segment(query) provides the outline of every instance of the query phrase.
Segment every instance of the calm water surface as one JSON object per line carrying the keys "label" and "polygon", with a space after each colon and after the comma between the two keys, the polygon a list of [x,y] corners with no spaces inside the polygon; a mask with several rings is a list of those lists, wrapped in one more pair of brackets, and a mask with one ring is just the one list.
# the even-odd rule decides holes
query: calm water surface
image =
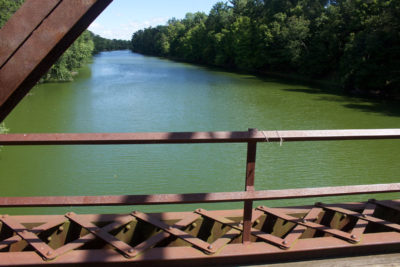
{"label": "calm water surface", "polygon": [[[400,128],[400,110],[395,104],[375,103],[323,92],[303,85],[276,80],[232,73],[135,54],[127,51],[105,52],[95,57],[93,63],[82,69],[74,83],[43,84],[35,87],[5,121],[12,133],[108,132],[197,131],[246,131],[249,127],[266,130]],[[102,195],[235,191],[244,190],[246,144],[211,144],[207,145],[156,145],[3,147],[0,153],[1,196]],[[281,146],[275,143],[263,143],[258,146],[256,177],[256,189],[274,189],[399,182],[400,141],[384,141],[352,141],[285,143]],[[14,214],[23,213],[50,213],[71,210],[78,212],[129,212],[133,207],[98,207],[94,208],[72,208],[18,209],[1,211]],[[316,199],[269,201],[266,205],[312,204]],[[200,206],[213,209],[242,207],[239,202]],[[349,200],[366,200],[365,196],[322,199],[326,202]],[[168,210],[170,206],[134,207],[146,211]],[[198,205],[173,206],[178,210],[192,210]],[[400,198],[399,194],[374,196],[378,198]]]}

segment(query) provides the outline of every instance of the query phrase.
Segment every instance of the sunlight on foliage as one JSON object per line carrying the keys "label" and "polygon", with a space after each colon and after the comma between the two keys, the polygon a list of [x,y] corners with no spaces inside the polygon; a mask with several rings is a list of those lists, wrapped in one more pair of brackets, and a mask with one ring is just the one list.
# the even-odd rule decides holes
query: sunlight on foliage
{"label": "sunlight on foliage", "polygon": [[389,0],[375,1],[353,0],[263,0],[231,0],[216,3],[209,13],[189,13],[182,20],[172,19],[164,26],[151,27],[134,33],[132,39],[133,51],[145,54],[168,57],[189,62],[253,71],[292,74],[310,79],[330,80],[339,85],[348,92],[359,92],[378,95],[400,95],[400,34],[400,1]]}

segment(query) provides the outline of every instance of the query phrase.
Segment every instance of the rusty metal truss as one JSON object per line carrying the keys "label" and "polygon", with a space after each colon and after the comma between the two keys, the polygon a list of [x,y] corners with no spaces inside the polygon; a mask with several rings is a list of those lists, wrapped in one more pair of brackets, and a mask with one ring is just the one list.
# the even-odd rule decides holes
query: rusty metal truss
{"label": "rusty metal truss", "polygon": [[23,145],[48,145],[161,144],[206,143],[248,143],[244,191],[236,192],[108,196],[60,196],[38,197],[0,197],[0,207],[109,206],[229,202],[241,200],[244,204],[243,210],[229,211],[208,211],[200,208],[192,212],[148,214],[137,211],[124,215],[87,215],[70,212],[62,216],[0,216],[1,227],[0,236],[0,264],[65,264],[88,263],[105,264],[130,263],[160,265],[170,264],[174,265],[231,264],[282,261],[320,257],[389,252],[400,248],[400,201],[382,201],[370,200],[365,203],[354,203],[333,205],[318,203],[310,207],[287,208],[253,207],[253,200],[287,199],[362,194],[400,192],[400,183],[272,190],[256,190],[254,186],[257,144],[268,142],[378,139],[400,139],[400,129],[364,130],[277,131],[261,131],[252,128],[246,132],[143,133],[71,134],[0,134],[0,145],[18,146]]}
{"label": "rusty metal truss", "polygon": [[151,214],[134,211],[130,214],[118,215],[84,215],[71,212],[64,215],[22,216],[0,216],[0,265],[80,264],[124,264],[177,265],[232,264],[286,261],[332,256],[358,255],[369,253],[395,252],[400,248],[400,200],[384,201],[371,200],[363,203],[327,204],[318,203],[309,207],[273,208],[262,206],[253,210],[249,243],[243,243],[243,210],[208,211],[200,208],[192,212],[178,212]]}
{"label": "rusty metal truss", "polygon": [[[289,131],[260,131],[251,128],[248,132],[126,133],[0,134],[0,145],[86,145],[222,143],[247,143],[247,151],[244,191],[182,194],[101,196],[0,197],[0,208],[14,207],[92,206],[149,205],[243,201],[243,210],[208,211],[200,208],[192,212],[170,212],[155,214],[146,214],[139,211],[120,215],[93,215],[77,214],[72,211],[64,215],[14,216],[0,215],[0,265],[39,265],[43,264],[64,265],[113,265],[120,264],[179,265],[232,264],[270,262],[349,255],[392,252],[400,250],[400,200],[377,201],[372,199],[364,203],[330,204],[317,203],[313,206],[288,208],[254,207],[253,200],[285,199],[394,192],[400,192],[400,183],[272,190],[256,190],[254,186],[257,143],[303,141],[400,139],[400,129]],[[24,4],[0,31],[0,123],[24,96],[67,48],[107,6],[113,0],[26,0]]]}
{"label": "rusty metal truss", "polygon": [[0,30],[0,123],[18,103],[40,79],[72,43],[109,4],[113,0],[25,0],[25,2],[21,7]]}

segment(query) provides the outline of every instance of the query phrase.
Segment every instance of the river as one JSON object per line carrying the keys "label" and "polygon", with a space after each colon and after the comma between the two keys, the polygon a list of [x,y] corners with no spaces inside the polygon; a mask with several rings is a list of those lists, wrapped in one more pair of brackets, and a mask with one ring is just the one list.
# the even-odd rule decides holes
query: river
{"label": "river", "polygon": [[[246,131],[249,127],[264,130],[333,129],[400,128],[400,109],[395,104],[370,101],[334,94],[301,84],[245,74],[233,73],[136,54],[126,51],[103,52],[93,58],[93,62],[82,69],[73,83],[51,83],[38,85],[21,102],[5,121],[11,133],[112,132],[209,131]],[[92,195],[216,192],[221,191],[242,191],[244,187],[246,144],[193,144],[187,145],[50,146],[2,147],[0,154],[1,196]],[[264,143],[258,145],[255,189],[275,189],[398,182],[400,175],[400,141],[393,140],[375,141],[346,141],[283,143]],[[88,208],[77,208],[5,209],[0,213],[21,214],[65,212],[71,210],[78,212],[130,212],[134,207],[102,207]],[[312,204],[316,199],[270,201],[264,204],[275,206],[279,205]],[[242,203],[221,203],[200,206],[211,209],[242,207]],[[325,202],[357,200],[366,200],[365,195],[352,197],[324,198]],[[135,207],[143,211],[169,210],[171,206]],[[176,210],[192,210],[201,204],[172,206]],[[399,194],[375,195],[378,198],[399,198]]]}

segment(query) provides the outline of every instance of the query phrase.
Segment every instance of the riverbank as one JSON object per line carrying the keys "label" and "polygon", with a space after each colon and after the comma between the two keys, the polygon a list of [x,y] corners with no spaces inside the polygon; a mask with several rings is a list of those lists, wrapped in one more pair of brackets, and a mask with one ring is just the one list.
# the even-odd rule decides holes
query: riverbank
{"label": "riverbank", "polygon": [[293,73],[287,73],[259,70],[250,70],[238,69],[233,67],[213,65],[212,64],[200,63],[176,57],[167,57],[135,52],[131,50],[133,53],[137,53],[146,56],[170,60],[176,62],[190,64],[207,68],[211,70],[216,70],[225,71],[238,74],[245,74],[254,75],[262,79],[268,79],[272,78],[282,80],[283,82],[296,83],[300,83],[306,86],[310,86],[316,89],[327,93],[359,98],[368,101],[388,101],[397,103],[400,99],[400,92],[395,91],[389,94],[387,92],[358,90],[357,89],[347,90],[336,80],[332,79],[313,79],[304,75]]}
{"label": "riverbank", "polygon": [[371,1],[364,3],[347,0],[338,2],[332,1],[313,2],[307,1],[293,3],[289,1],[229,1],[217,3],[208,14],[199,12],[186,14],[185,18],[168,20],[167,25],[147,28],[134,33],[132,37],[132,45],[135,52],[198,63],[235,69],[262,72],[269,72],[299,76],[309,79],[338,84],[348,94],[373,98],[396,98],[400,93],[399,67],[400,27],[398,11],[400,7],[400,1]]}

